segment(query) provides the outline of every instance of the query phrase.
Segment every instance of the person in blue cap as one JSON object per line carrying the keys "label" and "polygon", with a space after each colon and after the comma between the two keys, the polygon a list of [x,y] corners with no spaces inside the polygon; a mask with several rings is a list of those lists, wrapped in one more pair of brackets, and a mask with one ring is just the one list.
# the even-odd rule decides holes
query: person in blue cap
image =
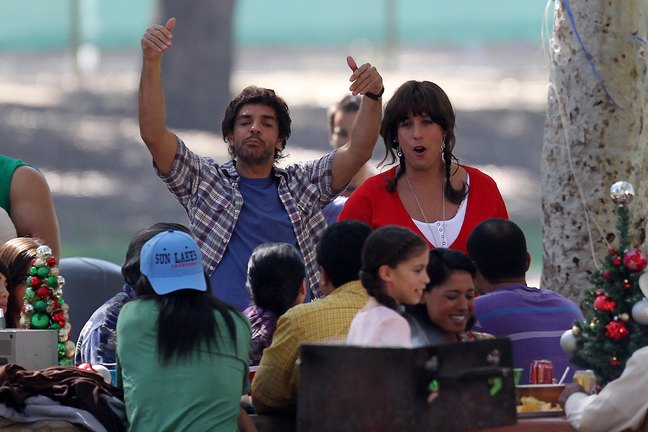
{"label": "person in blue cap", "polygon": [[158,234],[144,244],[140,253],[140,277],[133,287],[137,298],[123,306],[117,324],[117,386],[123,388],[127,415],[130,430],[228,430],[255,431],[255,426],[240,406],[240,397],[249,391],[248,369],[251,331],[247,319],[233,307],[213,297],[201,263],[202,258],[200,250],[194,239],[186,233],[170,230]]}

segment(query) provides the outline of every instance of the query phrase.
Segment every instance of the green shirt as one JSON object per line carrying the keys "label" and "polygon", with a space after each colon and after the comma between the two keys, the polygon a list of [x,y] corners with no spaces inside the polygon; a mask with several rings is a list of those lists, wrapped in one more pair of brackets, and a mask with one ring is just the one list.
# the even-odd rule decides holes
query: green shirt
{"label": "green shirt", "polygon": [[237,312],[231,312],[236,327],[236,341],[231,339],[223,317],[216,311],[218,343],[209,354],[205,347],[194,352],[192,357],[163,366],[159,363],[157,353],[157,318],[159,314],[158,303],[154,300],[134,300],[122,306],[117,323],[117,385],[123,388],[129,427],[132,431],[237,431],[237,420],[240,409],[240,397],[249,391],[248,367],[251,333],[247,319]]}
{"label": "green shirt", "polygon": [[10,201],[10,186],[12,177],[16,169],[19,167],[28,165],[26,163],[20,160],[11,158],[7,156],[0,154],[0,206],[9,214],[11,214]]}

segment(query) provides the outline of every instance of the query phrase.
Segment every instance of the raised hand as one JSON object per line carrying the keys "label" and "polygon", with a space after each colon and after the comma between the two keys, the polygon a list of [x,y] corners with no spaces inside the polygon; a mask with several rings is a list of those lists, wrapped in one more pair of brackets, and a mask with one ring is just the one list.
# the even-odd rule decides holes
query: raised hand
{"label": "raised hand", "polygon": [[349,79],[352,83],[349,89],[353,95],[364,94],[368,92],[371,93],[376,94],[380,93],[383,87],[382,78],[375,66],[368,63],[362,64],[359,68],[352,56],[347,56],[346,60],[349,67],[352,71],[352,73]]}
{"label": "raised hand", "polygon": [[164,52],[172,46],[172,40],[173,36],[172,32],[176,22],[176,18],[173,17],[168,20],[164,26],[156,24],[147,29],[141,40],[141,45],[144,57],[148,59],[155,59],[161,57]]}

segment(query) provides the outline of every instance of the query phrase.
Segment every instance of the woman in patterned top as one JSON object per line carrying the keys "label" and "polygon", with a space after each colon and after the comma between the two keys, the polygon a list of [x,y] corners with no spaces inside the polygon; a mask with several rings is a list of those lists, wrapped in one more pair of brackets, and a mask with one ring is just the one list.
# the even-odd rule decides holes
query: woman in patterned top
{"label": "woman in patterned top", "polygon": [[471,258],[458,251],[442,248],[430,250],[430,255],[427,270],[430,281],[424,291],[421,304],[411,307],[408,311],[410,315],[409,319],[413,332],[413,342],[415,346],[470,341],[493,338],[493,336],[485,333],[471,332],[474,321],[473,311],[476,292],[473,280],[476,274],[476,267]]}
{"label": "woman in patterned top", "polygon": [[266,243],[255,247],[248,264],[247,287],[255,303],[243,311],[250,321],[252,332],[251,367],[259,364],[264,349],[270,346],[279,317],[285,313],[290,307],[303,302],[306,296],[305,268],[304,263],[297,249],[286,243]]}

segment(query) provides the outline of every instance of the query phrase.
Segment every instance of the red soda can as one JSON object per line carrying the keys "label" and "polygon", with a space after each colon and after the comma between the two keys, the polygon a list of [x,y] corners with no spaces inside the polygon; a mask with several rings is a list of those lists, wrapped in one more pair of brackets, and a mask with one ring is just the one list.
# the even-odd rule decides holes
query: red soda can
{"label": "red soda can", "polygon": [[531,363],[530,370],[530,384],[553,384],[553,363],[549,360],[535,360]]}

